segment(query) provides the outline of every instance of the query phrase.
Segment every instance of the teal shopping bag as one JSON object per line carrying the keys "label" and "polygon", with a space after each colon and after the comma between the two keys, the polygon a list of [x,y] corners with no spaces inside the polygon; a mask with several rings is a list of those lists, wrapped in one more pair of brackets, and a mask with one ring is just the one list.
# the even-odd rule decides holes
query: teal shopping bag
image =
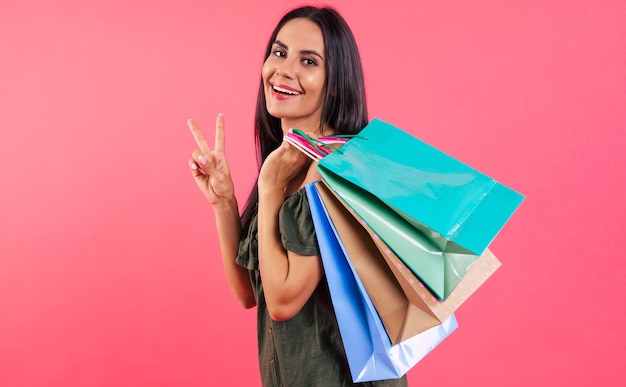
{"label": "teal shopping bag", "polygon": [[392,125],[375,119],[357,135],[336,151],[325,156],[319,161],[318,168],[324,183],[358,215],[430,289],[440,300],[446,300],[523,200],[523,196],[482,173],[451,157]]}
{"label": "teal shopping bag", "polygon": [[320,160],[318,167],[319,171],[355,185],[359,189],[370,193],[408,222],[413,227],[428,237],[441,251],[481,255],[524,199],[522,195],[477,170],[433,147],[397,127],[375,118],[355,137],[351,139],[337,151],[331,153]]}

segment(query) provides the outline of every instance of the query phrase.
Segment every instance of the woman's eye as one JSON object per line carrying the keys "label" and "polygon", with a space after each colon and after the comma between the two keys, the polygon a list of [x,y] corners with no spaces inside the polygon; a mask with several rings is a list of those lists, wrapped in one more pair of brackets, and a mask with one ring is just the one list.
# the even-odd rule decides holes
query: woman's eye
{"label": "woman's eye", "polygon": [[317,65],[317,61],[316,63],[313,59],[307,58],[305,59],[303,59],[303,61],[306,65],[310,65],[312,66]]}
{"label": "woman's eye", "polygon": [[282,57],[286,57],[286,53],[282,50],[274,50],[273,53],[275,56]]}

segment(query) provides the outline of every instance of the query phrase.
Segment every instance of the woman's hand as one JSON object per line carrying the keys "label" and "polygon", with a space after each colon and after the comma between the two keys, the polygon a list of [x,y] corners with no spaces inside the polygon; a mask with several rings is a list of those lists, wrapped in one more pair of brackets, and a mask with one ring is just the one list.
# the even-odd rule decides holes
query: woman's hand
{"label": "woman's hand", "polygon": [[192,158],[189,162],[193,176],[199,188],[211,204],[214,205],[224,199],[230,199],[234,197],[234,187],[225,154],[225,141],[224,118],[222,114],[219,114],[216,119],[215,148],[211,150],[198,126],[193,120],[189,119],[187,123],[197,143],[199,150],[194,150],[192,154]]}
{"label": "woman's hand", "polygon": [[295,147],[284,141],[278,148],[268,155],[262,166],[259,174],[258,185],[260,193],[266,190],[272,192],[283,192],[291,182],[298,183],[297,177],[304,177],[312,160],[305,155]]}

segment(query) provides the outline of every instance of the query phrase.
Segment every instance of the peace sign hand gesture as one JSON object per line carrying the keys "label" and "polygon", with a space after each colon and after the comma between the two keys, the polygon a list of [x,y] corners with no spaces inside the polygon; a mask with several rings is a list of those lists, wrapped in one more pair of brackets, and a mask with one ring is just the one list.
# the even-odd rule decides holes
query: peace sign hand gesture
{"label": "peace sign hand gesture", "polygon": [[192,171],[193,177],[201,191],[212,205],[215,205],[223,199],[230,199],[234,197],[234,187],[224,149],[225,140],[224,121],[223,115],[219,114],[216,119],[215,148],[211,150],[197,124],[190,118],[187,123],[193,135],[200,150],[194,150],[192,154],[192,159],[188,161]]}

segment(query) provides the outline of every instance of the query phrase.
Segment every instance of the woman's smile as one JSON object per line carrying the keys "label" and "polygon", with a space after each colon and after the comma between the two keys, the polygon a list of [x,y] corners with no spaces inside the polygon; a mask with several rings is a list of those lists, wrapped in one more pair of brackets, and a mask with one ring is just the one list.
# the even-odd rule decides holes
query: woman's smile
{"label": "woman's smile", "polygon": [[276,99],[282,100],[289,99],[302,95],[302,92],[291,87],[283,84],[279,84],[270,82],[272,93],[272,97]]}

